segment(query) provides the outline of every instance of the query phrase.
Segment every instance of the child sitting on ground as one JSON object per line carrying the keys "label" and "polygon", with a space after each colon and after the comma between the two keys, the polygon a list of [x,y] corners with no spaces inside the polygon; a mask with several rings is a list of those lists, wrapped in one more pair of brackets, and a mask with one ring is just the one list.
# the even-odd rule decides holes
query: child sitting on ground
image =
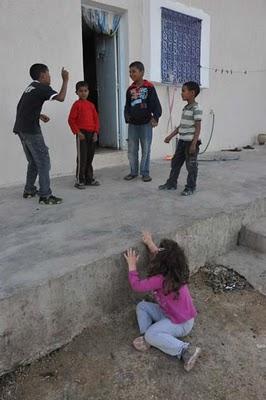
{"label": "child sitting on ground", "polygon": [[97,112],[93,103],[87,100],[89,93],[88,83],[84,81],[79,81],[76,85],[76,93],[79,98],[72,106],[68,119],[68,123],[74,135],[76,135],[77,155],[76,180],[75,187],[79,189],[84,189],[88,186],[98,186],[101,184],[93,178],[93,168],[92,164],[95,152],[96,143],[98,138],[99,128],[99,121]]}
{"label": "child sitting on ground", "polygon": [[189,269],[185,255],[183,251],[175,241],[168,239],[163,239],[160,244],[159,249],[155,244],[149,232],[143,232],[143,241],[148,248],[153,257],[151,270],[148,278],[144,279],[140,279],[137,269],[137,262],[139,258],[134,250],[130,249],[124,254],[128,264],[129,274],[129,281],[133,290],[137,292],[144,292],[153,291],[156,303],[144,301],[138,303],[136,311],[139,328],[141,336],[137,338],[133,341],[133,346],[140,351],[147,351],[151,345],[168,354],[176,357],[184,362],[184,369],[189,372],[193,367],[202,349],[177,339],[188,335],[192,329],[197,312],[196,311],[188,287],[189,273]]}

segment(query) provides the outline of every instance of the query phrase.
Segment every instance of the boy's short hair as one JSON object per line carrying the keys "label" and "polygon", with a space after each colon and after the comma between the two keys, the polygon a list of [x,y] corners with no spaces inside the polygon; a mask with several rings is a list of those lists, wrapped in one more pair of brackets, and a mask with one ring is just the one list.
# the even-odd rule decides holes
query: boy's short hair
{"label": "boy's short hair", "polygon": [[76,83],[76,92],[82,87],[87,87],[85,88],[89,89],[88,83],[85,81],[80,81]]}
{"label": "boy's short hair", "polygon": [[36,63],[31,66],[29,71],[30,75],[33,80],[38,80],[40,77],[41,73],[46,73],[48,71],[48,67],[44,64]]}
{"label": "boy's short hair", "polygon": [[129,66],[129,68],[135,68],[139,70],[140,72],[144,72],[145,70],[144,64],[142,62],[138,61],[136,61],[132,62]]}
{"label": "boy's short hair", "polygon": [[200,87],[198,83],[193,81],[188,81],[183,84],[183,86],[186,86],[189,91],[194,91],[195,93],[195,97],[197,97],[197,96],[200,92]]}

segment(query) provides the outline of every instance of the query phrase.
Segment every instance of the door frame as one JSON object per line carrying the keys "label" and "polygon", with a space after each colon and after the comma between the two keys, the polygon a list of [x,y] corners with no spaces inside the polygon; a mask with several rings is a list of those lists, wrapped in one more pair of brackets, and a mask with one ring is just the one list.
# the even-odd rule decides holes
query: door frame
{"label": "door frame", "polygon": [[128,85],[128,62],[129,58],[128,39],[128,10],[126,9],[119,8],[89,0],[81,0],[81,5],[90,8],[94,8],[101,9],[107,11],[113,12],[121,16],[119,27],[116,35],[117,55],[117,61],[116,59],[117,66],[116,70],[117,76],[117,104],[118,126],[118,135],[119,133],[118,148],[120,150],[127,150],[127,126],[124,119],[124,107],[126,99],[126,92]]}

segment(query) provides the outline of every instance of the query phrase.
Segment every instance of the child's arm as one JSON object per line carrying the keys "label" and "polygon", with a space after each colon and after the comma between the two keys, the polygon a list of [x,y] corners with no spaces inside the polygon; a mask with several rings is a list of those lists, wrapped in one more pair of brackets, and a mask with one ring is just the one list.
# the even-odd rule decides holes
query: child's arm
{"label": "child's arm", "polygon": [[153,115],[151,121],[152,126],[154,127],[158,125],[159,118],[160,118],[162,114],[162,110],[160,102],[156,91],[155,87],[152,87],[150,90],[150,102],[151,110]]}
{"label": "child's arm", "polygon": [[195,121],[195,132],[194,137],[191,144],[189,149],[189,153],[192,154],[196,153],[197,142],[198,142],[200,134],[201,128],[201,121]]}
{"label": "child's arm", "polygon": [[173,137],[176,137],[174,136],[178,135],[179,131],[179,125],[171,134],[166,137],[164,141],[165,143],[169,143]]}
{"label": "child's arm", "polygon": [[52,98],[54,99],[52,100],[58,100],[56,101],[62,102],[65,100],[67,89],[68,82],[69,78],[69,74],[68,71],[64,69],[64,66],[61,71],[61,76],[63,81],[62,84],[61,88],[58,94]]}
{"label": "child's arm", "polygon": [[193,108],[193,116],[195,123],[195,132],[194,137],[191,144],[189,151],[190,154],[192,154],[196,153],[197,147],[197,143],[199,139],[201,128],[202,113],[202,109],[197,105],[197,106]]}
{"label": "child's arm", "polygon": [[131,120],[130,113],[130,103],[131,99],[130,98],[130,94],[129,90],[127,90],[126,97],[126,102],[124,110],[124,115],[125,121],[126,123],[130,123],[130,118]]}
{"label": "child's arm", "polygon": [[155,243],[153,241],[151,233],[147,231],[143,231],[142,239],[144,244],[147,246],[151,254],[151,255],[155,256],[158,252],[159,250]]}
{"label": "child's arm", "polygon": [[152,291],[160,289],[163,287],[163,280],[162,276],[158,275],[143,279],[140,278],[138,272],[136,271],[132,271],[130,272],[129,273],[129,281],[132,289],[137,292],[143,292],[143,293]]}
{"label": "child's arm", "polygon": [[84,141],[85,137],[84,135],[80,130],[76,122],[77,121],[78,113],[78,107],[77,103],[74,103],[71,108],[68,119],[68,123],[74,135],[79,135],[80,139]]}
{"label": "child's arm", "polygon": [[98,138],[99,130],[99,119],[98,114],[94,105],[93,106],[93,117],[95,128],[95,129],[93,137],[93,141],[96,142],[97,142]]}
{"label": "child's arm", "polygon": [[163,278],[159,275],[144,279],[140,279],[137,270],[137,262],[139,258],[139,256],[137,256],[135,251],[131,249],[129,249],[124,255],[125,259],[127,260],[129,272],[129,281],[131,286],[134,291],[141,292],[146,292],[162,288],[163,280]]}

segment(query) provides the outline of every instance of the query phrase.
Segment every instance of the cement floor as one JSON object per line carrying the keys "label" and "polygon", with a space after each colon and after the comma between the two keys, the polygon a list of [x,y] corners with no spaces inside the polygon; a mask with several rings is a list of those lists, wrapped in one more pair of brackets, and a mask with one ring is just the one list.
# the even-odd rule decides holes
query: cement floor
{"label": "cement floor", "polygon": [[73,177],[55,178],[52,183],[54,194],[64,197],[64,204],[56,206],[39,206],[37,199],[22,200],[22,186],[0,189],[1,220],[0,229],[1,234],[0,251],[0,298],[12,295],[16,289],[38,284],[47,279],[60,276],[76,267],[122,251],[128,246],[136,242],[143,228],[159,234],[172,231],[173,223],[176,227],[188,225],[194,220],[213,215],[220,211],[230,211],[257,198],[266,196],[266,146],[258,147],[254,150],[243,151],[236,155],[241,157],[238,161],[200,162],[199,169],[198,190],[196,194],[188,198],[180,196],[186,177],[185,168],[181,174],[178,190],[162,192],[157,189],[159,184],[164,183],[169,174],[170,162],[157,160],[152,163],[151,173],[154,181],[145,184],[140,179],[130,182],[123,181],[123,177],[128,171],[127,166],[100,169],[95,173],[101,183],[100,187],[80,191],[73,188]]}

